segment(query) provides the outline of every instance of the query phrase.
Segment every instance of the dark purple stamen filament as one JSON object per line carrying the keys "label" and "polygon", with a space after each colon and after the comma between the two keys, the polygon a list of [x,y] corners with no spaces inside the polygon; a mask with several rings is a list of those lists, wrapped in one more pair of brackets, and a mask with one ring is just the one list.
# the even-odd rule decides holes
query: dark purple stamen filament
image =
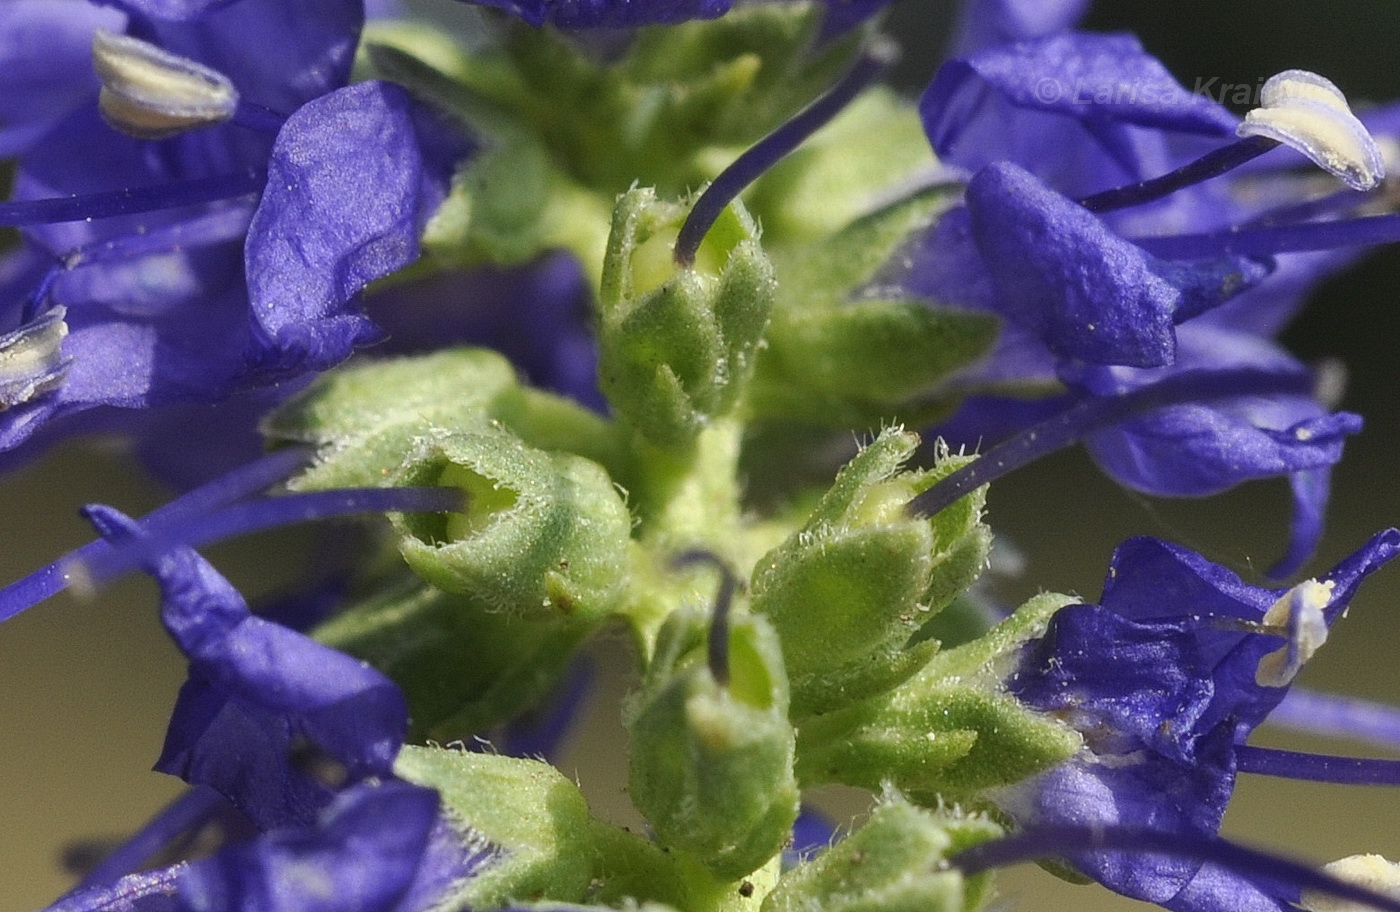
{"label": "dark purple stamen filament", "polygon": [[110,885],[126,875],[139,869],[162,849],[171,844],[179,837],[188,834],[214,819],[227,804],[226,800],[209,786],[197,786],[187,791],[154,817],[138,832],[100,862],[66,895],[70,896],[86,890]]}
{"label": "dark purple stamen filament", "polygon": [[1213,863],[1243,877],[1323,893],[1389,912],[1400,912],[1400,901],[1339,879],[1306,864],[1208,836],[1111,827],[1062,825],[1038,827],[971,847],[948,858],[948,864],[969,875],[1024,862],[1086,852],[1105,851],[1164,856]]}
{"label": "dark purple stamen filament", "polygon": [[240,99],[235,110],[232,120],[237,125],[260,132],[277,134],[287,119],[286,115],[262,105]]}
{"label": "dark purple stamen filament", "polygon": [[1341,215],[1373,204],[1385,192],[1381,190],[1360,192],[1348,188],[1300,202],[1295,202],[1264,210],[1245,223],[1244,227],[1297,223],[1333,215]]}
{"label": "dark purple stamen filament", "polygon": [[[162,526],[181,522],[185,518],[204,514],[283,481],[309,462],[312,452],[307,448],[294,447],[279,450],[195,489],[148,514],[141,522]],[[98,539],[78,549],[68,556],[0,589],[0,623],[65,589],[70,583],[68,570],[73,562],[86,562],[111,551],[112,547],[104,540]]]}
{"label": "dark purple stamen filament", "polygon": [[911,514],[927,519],[977,488],[1049,454],[1078,442],[1091,432],[1158,408],[1184,403],[1247,396],[1310,394],[1313,382],[1307,375],[1295,372],[1269,373],[1253,370],[1202,371],[1187,371],[1122,395],[1088,398],[996,445],[980,457],[941,480],[911,500],[905,507]]}
{"label": "dark purple stamen filament", "polygon": [[679,232],[674,249],[674,261],[685,268],[692,265],[703,239],[723,210],[750,184],[836,116],[862,91],[878,79],[897,57],[897,50],[891,41],[875,40],[869,43],[855,63],[832,89],[743,153],[714,179],[694,205]]}
{"label": "dark purple stamen filament", "polygon": [[390,487],[337,489],[285,495],[240,502],[211,513],[199,515],[183,514],[179,521],[164,523],[143,523],[143,536],[80,560],[91,582],[101,583],[134,569],[163,552],[181,546],[194,547],[270,528],[355,514],[396,512],[411,513],[436,513],[460,511],[467,497],[461,489],[449,487]]}
{"label": "dark purple stamen filament", "polygon": [[1228,172],[1278,146],[1278,141],[1259,136],[1251,136],[1211,151],[1175,171],[1133,184],[1104,191],[1082,198],[1078,202],[1091,212],[1100,213],[1143,204],[1163,198],[1179,190]]}
{"label": "dark purple stamen filament", "polygon": [[34,224],[63,222],[108,218],[211,202],[259,192],[265,182],[265,173],[249,170],[217,177],[175,181],[158,185],[61,198],[0,202],[0,225],[12,227]]}
{"label": "dark purple stamen filament", "polygon": [[1365,741],[1394,749],[1400,749],[1400,708],[1355,698],[1319,693],[1294,686],[1268,717],[1268,723],[1318,735]]}
{"label": "dark purple stamen filament", "polygon": [[1303,780],[1358,785],[1400,785],[1400,760],[1347,757],[1305,753],[1243,745],[1236,748],[1237,769],[1241,772]]}
{"label": "dark purple stamen filament", "polygon": [[1206,233],[1129,238],[1132,242],[1156,256],[1167,259],[1200,259],[1232,255],[1265,256],[1279,253],[1325,251],[1341,248],[1371,246],[1400,241],[1400,214],[1387,214],[1334,221],[1235,228]]}
{"label": "dark purple stamen filament", "polygon": [[738,580],[726,563],[713,553],[699,549],[681,553],[672,564],[678,569],[699,565],[711,566],[720,572],[720,584],[716,597],[708,639],[707,663],[712,676],[721,687],[726,687],[730,679],[729,654],[729,617],[735,592],[738,586]]}

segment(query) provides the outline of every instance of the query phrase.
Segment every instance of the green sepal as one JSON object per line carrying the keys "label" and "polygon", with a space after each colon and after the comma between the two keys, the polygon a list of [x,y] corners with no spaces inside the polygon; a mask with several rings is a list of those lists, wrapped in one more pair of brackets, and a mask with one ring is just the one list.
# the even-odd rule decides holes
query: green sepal
{"label": "green sepal", "polygon": [[370,663],[397,683],[408,701],[411,723],[408,739],[449,741],[488,731],[532,707],[559,683],[579,644],[597,628],[595,623],[562,618],[528,619],[486,610],[472,599],[444,592],[415,581],[382,592],[343,611],[314,631],[315,639]]}
{"label": "green sepal", "polygon": [[1073,600],[1047,593],[1035,598],[982,638],[934,656],[923,669],[896,688],[807,721],[799,729],[798,772],[804,786],[833,781],[877,791],[889,783],[914,799],[928,803],[971,798],[984,789],[1016,783],[1070,757],[1081,745],[1080,736],[1067,726],[1029,710],[1004,691],[1004,679],[1012,670],[1022,644],[1041,633],[1053,612]]}
{"label": "green sepal", "polygon": [[951,855],[1001,834],[1001,828],[984,817],[945,811],[930,813],[913,806],[896,795],[887,795],[861,827],[814,859],[787,872],[763,904],[762,912],[897,912],[973,912],[984,904],[990,891],[990,873],[965,878],[961,872],[942,863]]}
{"label": "green sepal", "polygon": [[449,514],[398,514],[391,517],[405,561],[424,579],[441,589],[471,596],[489,609],[528,617],[598,618],[616,608],[626,579],[632,518],[607,473],[595,463],[571,454],[536,449],[506,431],[484,426],[476,430],[430,433],[415,439],[415,446],[389,480],[396,485],[440,485],[460,487],[468,495],[463,511]]}
{"label": "green sepal", "polygon": [[625,475],[630,458],[611,422],[567,399],[522,386],[504,355],[485,349],[457,348],[420,356],[358,362],[329,373],[266,418],[262,432],[272,440],[306,443],[318,448],[315,462],[289,485],[300,490],[379,485],[400,467],[418,438],[432,429],[467,429],[500,423],[529,444],[543,449],[571,451]]}
{"label": "green sepal", "polygon": [[894,418],[923,424],[944,416],[957,405],[959,397],[941,388],[939,382],[984,354],[996,337],[1000,321],[984,314],[937,309],[918,301],[865,299],[838,306],[800,311],[776,310],[768,336],[769,346],[758,360],[750,408],[759,417],[799,419],[827,426],[865,426]]}
{"label": "green sepal", "polygon": [[600,384],[621,419],[659,448],[681,449],[691,444],[705,425],[733,410],[747,384],[776,289],[771,267],[758,242],[756,226],[739,205],[727,210],[707,236],[694,266],[680,267],[671,260],[671,248],[686,211],[678,205],[659,201],[651,189],[634,189],[618,198],[600,292]]}
{"label": "green sepal", "polygon": [[500,857],[460,884],[461,892],[454,901],[479,909],[497,908],[514,901],[583,900],[594,874],[594,859],[588,850],[594,826],[586,801],[575,785],[547,763],[491,755],[408,745],[403,748],[395,763],[395,774],[409,782],[439,790],[445,814],[462,831],[472,831],[497,849]]}
{"label": "green sepal", "polygon": [[751,615],[731,618],[729,634],[729,682],[718,684],[703,660],[708,618],[692,611],[675,612],[659,634],[655,657],[641,690],[629,705],[627,722],[632,744],[629,791],[637,807],[651,823],[661,844],[692,856],[718,879],[736,879],[757,870],[774,857],[788,840],[798,812],[799,795],[793,771],[794,732],[787,718],[788,691],[778,641],[767,621]]}
{"label": "green sepal", "polygon": [[430,747],[405,746],[395,762],[395,773],[410,782],[439,790],[447,818],[473,846],[485,841],[498,850],[498,858],[456,886],[456,896],[444,898],[438,907],[486,910],[537,902],[629,904],[653,899],[683,909],[688,889],[676,867],[653,843],[593,818],[579,788],[550,765],[541,761]]}
{"label": "green sepal", "polygon": [[920,424],[936,419],[956,405],[957,397],[939,386],[946,377],[985,354],[997,337],[1000,322],[992,315],[934,307],[929,302],[871,295],[865,289],[892,259],[957,197],[945,188],[923,192],[864,216],[819,241],[776,248],[773,255],[780,285],[764,350],[759,357],[750,404],[751,412],[760,417],[799,419],[829,426],[860,426],[895,418]]}
{"label": "green sepal", "polygon": [[920,443],[916,434],[890,428],[859,453],[840,473],[829,491],[820,499],[804,526],[758,561],[751,583],[753,610],[771,620],[780,636],[793,689],[793,717],[798,720],[889,688],[918,670],[938,647],[928,640],[911,653],[904,648],[916,630],[974,581],[984,565],[991,535],[980,519],[984,493],[979,491],[928,521],[911,516],[904,507],[913,497],[966,461],[942,451],[936,468],[925,472],[899,471]]}

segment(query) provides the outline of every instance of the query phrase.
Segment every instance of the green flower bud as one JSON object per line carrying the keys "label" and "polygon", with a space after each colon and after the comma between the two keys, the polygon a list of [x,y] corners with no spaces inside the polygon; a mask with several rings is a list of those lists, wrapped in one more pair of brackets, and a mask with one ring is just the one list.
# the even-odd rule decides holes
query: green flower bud
{"label": "green flower bud", "polygon": [[632,742],[630,793],[638,809],[649,819],[662,845],[691,854],[717,878],[733,880],[753,872],[778,853],[788,839],[798,811],[799,794],[793,774],[794,733],[786,715],[788,694],[778,641],[767,621],[753,616],[735,617],[729,630],[728,684],[717,682],[705,660],[706,617],[683,610],[672,615],[659,637],[655,656],[642,690],[630,706],[628,725]]}
{"label": "green flower bud", "polygon": [[786,873],[764,903],[761,912],[807,912],[816,908],[826,912],[968,912],[980,908],[988,892],[990,877],[986,874],[969,878],[941,864],[949,855],[1001,834],[1001,829],[985,818],[945,812],[933,814],[915,808],[896,795],[890,795],[873,811],[866,824],[817,858]]}
{"label": "green flower bud", "polygon": [[615,212],[601,287],[600,382],[620,418],[657,446],[675,449],[687,446],[710,420],[732,412],[753,370],[754,355],[761,342],[775,288],[771,267],[757,242],[757,227],[739,206],[727,212],[706,237],[695,267],[675,266],[669,252],[685,212],[680,206],[659,202],[650,189],[636,189],[620,196]]}
{"label": "green flower bud", "polygon": [[945,512],[928,521],[910,516],[903,506],[915,495],[961,463],[946,454],[933,472],[899,472],[918,444],[917,434],[888,429],[844,468],[802,528],[759,561],[752,580],[753,610],[771,620],[782,641],[786,666],[793,681],[793,716],[799,719],[892,686],[922,666],[938,647],[932,640],[905,650],[912,634],[973,582],[985,563],[991,536],[981,521],[981,494],[960,502],[957,513]]}
{"label": "green flower bud", "polygon": [[425,580],[447,591],[468,595],[490,609],[528,617],[566,616],[583,619],[600,617],[614,608],[625,584],[631,517],[606,472],[591,461],[569,454],[535,449],[508,432],[487,428],[456,433],[436,432],[417,438],[414,449],[391,479],[395,485],[449,485],[466,491],[467,504],[461,513],[396,515],[393,519],[404,559]]}
{"label": "green flower bud", "polygon": [[798,773],[804,785],[838,782],[877,791],[890,784],[918,801],[931,803],[970,797],[985,789],[1018,782],[1071,756],[1082,744],[1077,733],[1056,721],[1033,712],[1005,693],[1003,680],[1023,643],[1043,632],[1050,616],[1070,599],[1048,593],[1035,598],[981,638],[933,657],[923,669],[891,690],[807,721],[799,730]]}

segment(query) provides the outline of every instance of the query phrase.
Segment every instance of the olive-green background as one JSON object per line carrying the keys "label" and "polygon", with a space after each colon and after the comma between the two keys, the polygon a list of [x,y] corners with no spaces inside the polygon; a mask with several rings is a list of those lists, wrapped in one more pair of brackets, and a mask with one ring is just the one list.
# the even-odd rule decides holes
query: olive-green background
{"label": "olive-green background", "polygon": [[[67,880],[58,862],[64,846],[78,839],[118,835],[142,822],[178,791],[175,783],[148,770],[159,749],[167,715],[185,671],[156,622],[153,585],[134,579],[84,602],[63,595],[0,627],[0,909],[37,909],[63,891]],[[1007,583],[1007,594],[1023,596],[1042,589],[1073,591],[1093,600],[1114,543],[1137,533],[1179,540],[1247,573],[1279,554],[1288,510],[1282,483],[1261,483],[1209,501],[1167,502],[1127,494],[1102,478],[1077,451],[1047,460],[994,486],[990,519],[1004,541],[1014,541],[1026,561],[1023,575]],[[1090,23],[1101,28],[1135,27],[1187,86],[1216,75],[1223,82],[1256,84],[1258,78],[1293,66],[1313,69],[1336,80],[1354,101],[1400,96],[1396,46],[1400,6],[1389,0],[1178,2],[1136,0],[1098,9]],[[1292,350],[1309,359],[1340,358],[1351,369],[1346,406],[1367,415],[1368,424],[1337,471],[1329,534],[1314,571],[1336,560],[1374,531],[1400,521],[1396,449],[1400,444],[1400,350],[1400,256],[1389,250],[1328,287],[1285,337]],[[98,499],[138,514],[162,501],[160,492],[132,485],[130,463],[109,448],[69,445],[0,482],[0,582],[15,579],[90,538],[75,508]],[[1236,837],[1321,861],[1364,850],[1400,858],[1400,791],[1286,783],[1248,777],[1241,784],[1225,828]],[[1390,568],[1369,583],[1324,650],[1302,676],[1304,684],[1400,703],[1400,568]],[[616,754],[616,689],[603,689],[595,700],[599,718],[562,762],[611,816],[624,813],[625,762]],[[1094,888],[1070,888],[1031,867],[1004,880],[1003,892],[1013,909],[1126,909],[1131,903]],[[281,577],[270,573],[266,553],[293,550],[297,536],[211,550],[218,565],[251,591],[273,589]],[[895,10],[895,22],[915,46],[935,47],[947,4],[908,0]],[[911,50],[901,65],[900,78],[916,86],[930,75],[937,57]],[[1347,747],[1292,741],[1318,749]]]}

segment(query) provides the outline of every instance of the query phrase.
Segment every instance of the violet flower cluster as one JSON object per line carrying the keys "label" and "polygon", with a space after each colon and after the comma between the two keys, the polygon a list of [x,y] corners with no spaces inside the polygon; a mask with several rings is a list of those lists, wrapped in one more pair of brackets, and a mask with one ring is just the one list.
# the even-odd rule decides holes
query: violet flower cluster
{"label": "violet flower cluster", "polygon": [[[145,518],[90,504],[94,541],[0,590],[0,622],[72,586],[99,600],[110,579],[141,570],[159,585],[161,622],[189,665],[154,769],[189,785],[180,798],[94,864],[49,909],[70,912],[543,909],[756,912],[875,909],[975,912],[994,903],[993,870],[1023,860],[1179,912],[1400,909],[1400,867],[1373,855],[1317,867],[1219,835],[1238,776],[1252,774],[1358,785],[1400,785],[1400,761],[1303,754],[1249,743],[1265,721],[1400,746],[1400,710],[1294,687],[1367,578],[1400,554],[1400,530],[1381,531],[1330,570],[1299,579],[1324,534],[1332,469],[1362,417],[1337,410],[1323,380],[1277,341],[1314,287],[1372,246],[1400,240],[1393,170],[1400,108],[1353,109],[1331,80],[1300,69],[1272,75],[1243,115],[1185,87],[1134,36],[1080,30],[1085,1],[967,0],[947,56],[916,101],[880,84],[896,50],[880,30],[885,0],[479,0],[460,34],[363,0],[10,0],[0,13],[0,151],[14,174],[0,220],[18,230],[0,265],[0,451],[17,463],[70,436],[121,439],[176,496]],[[1262,586],[1181,545],[1139,537],[1118,547],[1096,603],[1044,592],[1012,611],[989,584],[988,488],[1016,467],[1079,443],[1115,482],[1150,495],[1199,497],[1262,478],[1287,478],[1294,503],[1287,548]],[[630,798],[646,832],[609,824],[550,762],[588,690],[594,643],[623,637],[636,675],[623,706]],[[312,584],[273,605],[251,606],[196,548],[276,526],[349,517],[307,561]],[[832,783],[865,790],[874,802],[861,820],[834,824],[803,801]]]}

